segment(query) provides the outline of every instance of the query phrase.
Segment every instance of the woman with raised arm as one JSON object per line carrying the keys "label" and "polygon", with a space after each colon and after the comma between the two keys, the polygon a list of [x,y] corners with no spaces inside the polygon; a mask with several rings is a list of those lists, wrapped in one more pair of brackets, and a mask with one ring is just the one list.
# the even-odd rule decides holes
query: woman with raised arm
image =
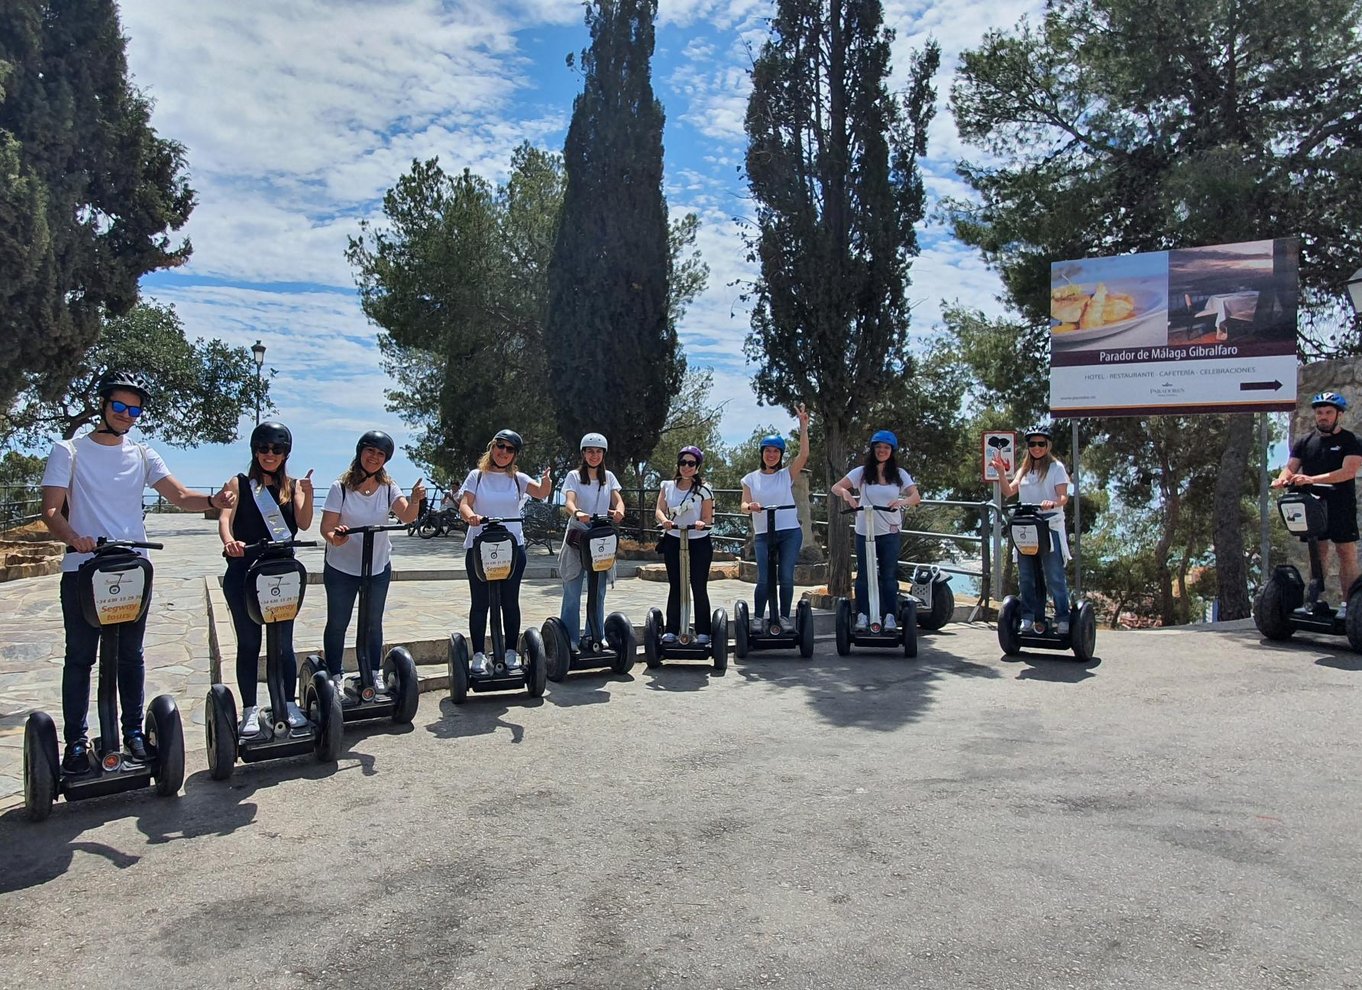
{"label": "woman with raised arm", "polygon": [[1043,560],[1045,584],[1054,603],[1058,634],[1065,635],[1069,632],[1069,605],[1064,565],[1070,557],[1065,530],[1064,509],[1069,499],[1069,477],[1064,465],[1052,453],[1052,432],[1049,426],[1036,425],[1025,433],[1026,450],[1014,478],[1007,478],[1007,466],[996,449],[991,462],[997,472],[1003,494],[1009,496],[1020,493],[1020,503],[1040,506],[1048,518],[1052,552],[1034,555],[1016,554],[1022,605],[1020,630],[1024,633],[1043,633],[1044,602],[1038,591],[1037,574]]}
{"label": "woman with raised arm", "polygon": [[[768,533],[765,505],[790,505],[794,504],[793,479],[806,465],[809,455],[809,414],[802,403],[797,409],[800,426],[800,448],[787,466],[783,463],[786,445],[783,436],[773,435],[763,438],[760,443],[761,467],[742,478],[742,511],[751,514],[756,539],[755,550],[758,575],[754,598],[756,605],[752,620],[753,630],[759,632],[770,580],[778,580],[780,619],[782,631],[794,632],[794,624],[790,612],[793,600],[795,567],[802,544],[802,529],[795,508],[781,509],[776,514],[775,533]],[[768,543],[774,541],[778,555],[778,576],[768,574]]]}

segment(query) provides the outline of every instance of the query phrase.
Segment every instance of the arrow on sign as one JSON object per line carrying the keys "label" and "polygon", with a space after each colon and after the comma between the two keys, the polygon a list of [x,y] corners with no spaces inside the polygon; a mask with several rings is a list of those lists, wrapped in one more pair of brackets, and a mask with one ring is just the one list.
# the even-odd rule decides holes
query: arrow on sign
{"label": "arrow on sign", "polygon": [[1274,380],[1269,382],[1243,382],[1239,385],[1240,390],[1267,390],[1278,391],[1282,386],[1282,382]]}

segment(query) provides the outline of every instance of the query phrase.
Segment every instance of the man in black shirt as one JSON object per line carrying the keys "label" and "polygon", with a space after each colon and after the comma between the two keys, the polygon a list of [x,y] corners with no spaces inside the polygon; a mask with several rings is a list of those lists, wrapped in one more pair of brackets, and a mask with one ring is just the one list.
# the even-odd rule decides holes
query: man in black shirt
{"label": "man in black shirt", "polygon": [[1362,468],[1362,445],[1353,433],[1340,427],[1341,414],[1348,408],[1347,400],[1337,392],[1327,391],[1317,394],[1312,400],[1316,429],[1293,444],[1287,465],[1273,483],[1273,487],[1292,485],[1330,484],[1334,487],[1325,496],[1329,526],[1328,540],[1320,540],[1321,559],[1327,569],[1328,548],[1332,542],[1337,555],[1342,593],[1340,601],[1346,603],[1348,592],[1359,573],[1356,543],[1358,536],[1355,477]]}

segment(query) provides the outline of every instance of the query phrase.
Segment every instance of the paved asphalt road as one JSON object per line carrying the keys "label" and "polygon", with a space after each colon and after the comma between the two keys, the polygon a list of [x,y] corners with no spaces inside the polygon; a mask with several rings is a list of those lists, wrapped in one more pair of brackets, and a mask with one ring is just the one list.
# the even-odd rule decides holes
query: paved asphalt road
{"label": "paved asphalt road", "polygon": [[1096,666],[1047,659],[1001,660],[990,629],[950,626],[915,661],[861,652],[840,660],[826,643],[812,661],[759,653],[718,679],[702,669],[636,667],[631,679],[580,673],[532,705],[517,696],[478,695],[462,708],[426,694],[413,727],[352,729],[339,767],[302,759],[240,767],[228,783],[209,781],[198,732],[191,736],[190,776],[178,800],[140,793],[56,807],[47,823],[29,824],[12,802],[0,822],[0,987],[957,988],[1356,988],[1362,986],[1358,741],[1362,727],[1362,662],[1328,643],[1264,646],[1251,631],[1102,633]]}

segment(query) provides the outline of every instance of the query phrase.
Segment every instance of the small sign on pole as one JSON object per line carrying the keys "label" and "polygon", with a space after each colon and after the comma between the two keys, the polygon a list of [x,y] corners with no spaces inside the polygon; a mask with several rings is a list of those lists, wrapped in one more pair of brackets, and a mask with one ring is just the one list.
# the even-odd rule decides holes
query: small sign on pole
{"label": "small sign on pole", "polygon": [[1010,477],[1015,470],[1017,462],[1016,452],[1018,434],[1014,431],[1001,430],[997,431],[984,431],[982,437],[982,479],[987,482],[995,482],[1001,479],[993,464],[994,453],[1000,455],[1005,467],[1004,475]]}

